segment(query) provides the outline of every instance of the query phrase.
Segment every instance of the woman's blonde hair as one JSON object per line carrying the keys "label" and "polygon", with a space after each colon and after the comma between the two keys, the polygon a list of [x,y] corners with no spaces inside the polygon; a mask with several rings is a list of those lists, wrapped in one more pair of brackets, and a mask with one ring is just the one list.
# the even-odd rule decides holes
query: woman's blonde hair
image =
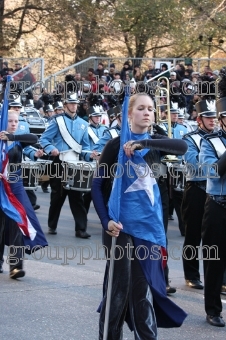
{"label": "woman's blonde hair", "polygon": [[135,104],[135,102],[137,99],[138,98],[142,96],[144,96],[150,98],[152,101],[152,98],[146,93],[137,93],[133,95],[130,98],[128,108],[128,112],[131,112]]}

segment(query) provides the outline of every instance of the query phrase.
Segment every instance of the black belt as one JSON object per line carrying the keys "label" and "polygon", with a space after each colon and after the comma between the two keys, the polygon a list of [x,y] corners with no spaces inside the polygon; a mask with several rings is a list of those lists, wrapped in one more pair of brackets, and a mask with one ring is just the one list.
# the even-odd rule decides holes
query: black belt
{"label": "black belt", "polygon": [[188,181],[186,182],[186,186],[189,186],[187,187],[194,185],[205,191],[206,191],[206,181]]}
{"label": "black belt", "polygon": [[226,195],[209,195],[209,197],[213,200],[219,205],[226,209]]}

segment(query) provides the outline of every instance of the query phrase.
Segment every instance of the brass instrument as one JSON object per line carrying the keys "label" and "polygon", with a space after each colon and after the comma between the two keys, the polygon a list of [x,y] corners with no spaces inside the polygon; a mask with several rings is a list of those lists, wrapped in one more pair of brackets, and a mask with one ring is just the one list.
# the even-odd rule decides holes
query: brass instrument
{"label": "brass instrument", "polygon": [[215,84],[215,95],[216,101],[219,97],[218,90],[218,83],[220,82],[221,78],[220,77],[216,79]]}
{"label": "brass instrument", "polygon": [[[160,115],[161,113],[160,107],[162,106],[161,103],[161,98],[166,98],[166,104],[163,104],[167,106],[168,118],[168,137],[171,138],[171,124],[170,105],[170,87],[169,80],[167,77],[161,76],[163,77],[158,78],[158,82],[156,91],[155,95],[156,105],[156,113],[157,123],[164,122],[166,121],[161,119]],[[160,82],[162,78],[163,79],[166,81],[167,85],[167,87],[165,88],[160,86]],[[163,92],[163,95],[160,93]]]}
{"label": "brass instrument", "polygon": [[[220,77],[216,79],[215,84],[215,93],[216,103],[219,98],[218,87],[218,83],[219,83],[221,79]],[[218,122],[219,117],[219,113],[217,111],[216,126],[219,126],[219,120]]]}

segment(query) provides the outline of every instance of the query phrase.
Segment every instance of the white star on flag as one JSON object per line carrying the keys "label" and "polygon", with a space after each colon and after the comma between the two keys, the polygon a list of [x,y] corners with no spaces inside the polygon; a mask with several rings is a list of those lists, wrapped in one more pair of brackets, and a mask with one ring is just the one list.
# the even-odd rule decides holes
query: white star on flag
{"label": "white star on flag", "polygon": [[130,163],[134,170],[138,178],[126,189],[125,193],[129,192],[133,192],[141,190],[144,190],[147,194],[151,202],[152,206],[154,206],[154,194],[153,187],[156,183],[156,181],[154,177],[153,178],[153,173],[148,165],[142,166],[145,164],[136,164],[131,161],[130,162]]}

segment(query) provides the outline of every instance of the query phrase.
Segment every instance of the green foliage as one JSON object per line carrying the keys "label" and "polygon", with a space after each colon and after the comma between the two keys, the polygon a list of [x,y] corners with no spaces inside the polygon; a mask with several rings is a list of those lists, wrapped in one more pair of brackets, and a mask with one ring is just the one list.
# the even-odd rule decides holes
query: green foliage
{"label": "green foliage", "polygon": [[[78,61],[93,55],[112,55],[112,47],[120,54],[130,57],[142,57],[146,56],[163,57],[171,57],[200,56],[207,54],[208,38],[213,37],[212,46],[214,50],[223,48],[218,42],[220,38],[225,40],[226,22],[226,0],[91,0],[34,0],[21,0],[21,4],[14,8],[7,8],[5,0],[0,0],[0,52],[8,52],[19,42],[22,37],[26,38],[31,33],[35,35],[37,27],[41,26],[55,38],[46,43],[53,46],[57,42],[57,47],[63,55],[74,55],[74,60]],[[103,49],[103,40],[110,42],[107,48]],[[200,35],[204,36],[201,43],[198,39]]]}

